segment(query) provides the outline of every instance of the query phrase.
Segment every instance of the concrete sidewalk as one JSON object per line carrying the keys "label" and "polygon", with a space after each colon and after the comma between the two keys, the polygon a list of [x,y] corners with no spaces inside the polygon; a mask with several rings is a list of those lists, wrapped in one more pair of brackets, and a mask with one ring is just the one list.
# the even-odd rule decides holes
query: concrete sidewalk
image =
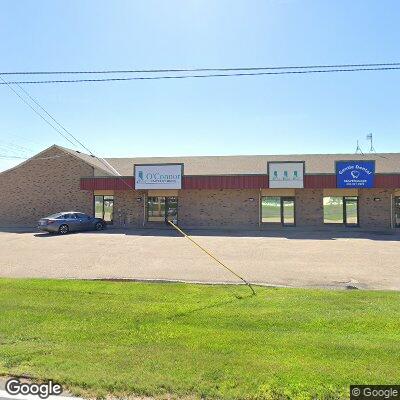
{"label": "concrete sidewalk", "polygon": [[[252,282],[260,284],[305,287],[344,288],[348,286],[370,289],[381,289],[400,290],[400,234],[368,233],[357,231],[300,231],[291,229],[279,231],[230,232],[226,231],[190,231],[194,238],[222,261]],[[169,280],[209,283],[238,283],[237,279],[219,266],[209,257],[183,237],[171,230],[124,230],[113,229],[103,232],[76,233],[65,236],[55,236],[42,233],[0,232],[0,276],[7,277],[68,278],[85,279],[126,279]]]}

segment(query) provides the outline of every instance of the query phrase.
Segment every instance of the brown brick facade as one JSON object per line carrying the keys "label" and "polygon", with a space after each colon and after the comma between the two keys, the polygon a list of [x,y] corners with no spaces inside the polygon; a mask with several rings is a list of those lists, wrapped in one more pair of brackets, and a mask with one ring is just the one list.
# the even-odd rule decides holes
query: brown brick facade
{"label": "brown brick facade", "polygon": [[374,189],[364,189],[359,191],[359,212],[360,226],[366,229],[389,229],[391,225],[391,202],[393,199],[394,190]]}
{"label": "brown brick facade", "polygon": [[119,226],[136,227],[142,227],[145,213],[144,208],[144,191],[139,191],[128,190],[124,191],[114,191],[114,221],[115,225]]}
{"label": "brown brick facade", "polygon": [[302,227],[303,226],[321,226],[323,223],[323,189],[302,189],[300,190],[296,190],[295,200],[296,222],[296,226]]}
{"label": "brown brick facade", "polygon": [[[93,214],[93,191],[80,190],[80,177],[93,177],[98,166],[90,164],[90,157],[86,156],[89,160],[82,159],[73,152],[67,152],[58,147],[53,146],[28,161],[12,169],[0,173],[0,226],[34,226],[41,217],[60,211],[75,210]],[[178,192],[178,222],[182,227],[207,228],[260,229],[260,189],[185,189]],[[358,193],[359,205],[359,221],[361,229],[389,229],[391,225],[391,204],[395,189],[360,189]],[[146,191],[114,190],[114,222],[115,226],[142,227],[145,221],[145,205]],[[323,225],[323,189],[297,189],[291,194],[295,196],[296,227],[323,227],[333,230],[333,225]],[[269,228],[264,223],[262,228]]]}
{"label": "brown brick facade", "polygon": [[75,210],[92,214],[93,202],[92,193],[79,190],[80,176],[93,176],[93,167],[75,157],[60,150],[52,147],[17,167],[0,174],[0,226],[34,226],[40,218],[58,211]]}
{"label": "brown brick facade", "polygon": [[259,191],[251,189],[222,189],[220,190],[181,190],[179,194],[178,207],[178,221],[182,226],[199,227],[207,227],[211,228],[215,227],[232,228],[257,228],[259,225]]}

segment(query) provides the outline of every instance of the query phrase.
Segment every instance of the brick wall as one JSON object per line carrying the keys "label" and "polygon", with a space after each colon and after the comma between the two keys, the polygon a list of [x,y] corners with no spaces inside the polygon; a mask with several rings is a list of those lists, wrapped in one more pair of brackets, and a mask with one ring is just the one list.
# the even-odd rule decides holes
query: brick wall
{"label": "brick wall", "polygon": [[[258,190],[242,189],[206,190],[200,189],[198,190],[183,190],[179,191],[178,210],[178,224],[183,227],[216,228],[251,229],[259,229],[259,194]],[[375,189],[373,190],[360,190],[359,201],[360,227],[367,229],[381,229],[390,227],[390,197],[391,191]],[[296,191],[296,227],[324,227],[333,229],[333,226],[323,224],[323,189],[304,189]],[[144,212],[143,201],[144,191],[116,191],[114,195],[114,206],[115,226],[123,225],[129,227],[143,227]],[[382,199],[378,202],[374,201],[375,196]],[[269,227],[263,224],[263,230]],[[275,229],[280,226],[270,225]]]}
{"label": "brick wall", "polygon": [[[94,175],[93,167],[81,160],[55,147],[52,147],[23,164],[0,174],[0,226],[34,226],[41,217],[60,211],[75,210],[93,214],[93,192],[79,190],[80,178]],[[215,190],[197,189],[197,190],[180,190],[178,204],[178,222],[184,227],[259,229],[259,191],[255,189],[233,189]],[[376,189],[360,189],[359,194],[359,207],[360,227],[367,229],[385,229],[390,228],[391,195],[394,190]],[[114,192],[114,224],[141,228],[144,218],[144,208],[143,203],[144,191],[131,191],[126,190]],[[298,227],[323,226],[323,189],[296,189],[296,223]],[[373,200],[380,197],[380,201]]]}
{"label": "brick wall", "polygon": [[201,227],[242,228],[257,228],[259,219],[259,190],[247,189],[199,190],[181,190],[179,194],[178,207],[178,220],[179,224],[185,227]]}
{"label": "brick wall", "polygon": [[[139,191],[127,190],[125,191],[114,191],[114,226],[143,227],[144,211],[143,199],[144,197],[144,191]],[[141,200],[137,201],[139,197]]]}
{"label": "brick wall", "polygon": [[[377,189],[361,189],[359,192],[359,211],[360,227],[368,229],[389,229],[391,224],[391,196],[394,192],[393,190]],[[380,198],[380,201],[374,201],[374,198]]]}
{"label": "brick wall", "polygon": [[[56,148],[52,147],[25,163],[10,170],[0,173],[0,226],[34,226],[40,218],[59,211],[75,210],[92,214],[93,200],[91,192],[80,191],[80,177],[93,175],[93,168],[84,162]],[[43,158],[60,156],[56,158],[44,159]]]}
{"label": "brick wall", "polygon": [[323,226],[323,189],[302,189],[300,190],[296,190],[295,202],[296,212],[296,225],[300,227],[305,226]]}

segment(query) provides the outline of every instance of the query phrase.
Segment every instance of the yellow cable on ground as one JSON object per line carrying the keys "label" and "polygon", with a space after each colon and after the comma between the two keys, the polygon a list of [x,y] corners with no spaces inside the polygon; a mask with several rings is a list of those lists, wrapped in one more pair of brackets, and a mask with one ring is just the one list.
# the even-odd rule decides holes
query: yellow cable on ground
{"label": "yellow cable on ground", "polygon": [[220,261],[206,249],[199,244],[177,226],[171,221],[168,221],[175,229],[185,237],[190,240],[190,241],[204,252],[224,268],[230,272],[246,284],[251,290],[253,295],[257,295],[256,294],[250,282],[249,282]]}

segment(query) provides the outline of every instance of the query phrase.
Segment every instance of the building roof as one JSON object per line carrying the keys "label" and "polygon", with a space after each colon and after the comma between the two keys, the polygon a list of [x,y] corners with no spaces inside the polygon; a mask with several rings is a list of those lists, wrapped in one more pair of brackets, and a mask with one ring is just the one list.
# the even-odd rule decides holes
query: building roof
{"label": "building roof", "polygon": [[[267,174],[267,163],[273,161],[305,161],[305,170],[306,174],[335,174],[335,161],[344,160],[375,160],[376,164],[376,173],[400,173],[400,153],[381,153],[353,154],[305,154],[283,155],[244,155],[222,156],[201,156],[179,157],[146,157],[124,158],[103,158],[108,163],[123,176],[132,176],[133,172],[134,164],[184,163],[184,175],[228,175]],[[79,158],[93,166],[95,169],[95,175],[100,176],[114,175],[111,168],[98,159],[90,155],[70,149],[59,146],[55,146]]]}
{"label": "building roof", "polygon": [[335,173],[335,161],[342,160],[376,160],[376,173],[400,173],[400,153],[382,153],[378,154],[307,154],[285,155],[248,155],[226,156],[204,156],[182,157],[148,157],[126,158],[105,158],[121,175],[128,176],[133,175],[133,164],[181,163],[184,163],[184,175],[230,175],[253,174],[267,174],[267,163],[271,161],[305,161],[305,172],[308,174]]}
{"label": "building roof", "polygon": [[67,148],[57,145],[53,145],[54,147],[66,152],[78,158],[94,167],[98,175],[115,175],[115,173],[113,173],[112,168],[109,168],[106,163],[101,161],[100,159],[88,154],[78,151]]}

